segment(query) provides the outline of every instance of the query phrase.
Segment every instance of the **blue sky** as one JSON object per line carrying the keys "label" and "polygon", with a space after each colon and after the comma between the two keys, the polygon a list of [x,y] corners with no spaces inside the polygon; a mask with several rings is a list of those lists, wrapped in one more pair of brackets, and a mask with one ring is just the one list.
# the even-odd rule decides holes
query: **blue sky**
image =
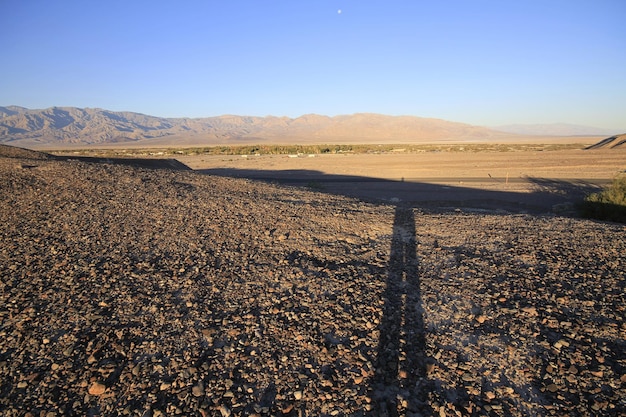
{"label": "blue sky", "polygon": [[224,114],[292,116],[313,113],[332,115],[365,112],[433,117],[481,125],[564,122],[610,128],[626,128],[626,0],[426,0],[395,1],[341,0],[116,1],[96,2],[76,1],[0,0],[0,105],[19,105],[32,108],[56,106],[98,107],[114,110],[125,110],[167,117],[198,117]]}

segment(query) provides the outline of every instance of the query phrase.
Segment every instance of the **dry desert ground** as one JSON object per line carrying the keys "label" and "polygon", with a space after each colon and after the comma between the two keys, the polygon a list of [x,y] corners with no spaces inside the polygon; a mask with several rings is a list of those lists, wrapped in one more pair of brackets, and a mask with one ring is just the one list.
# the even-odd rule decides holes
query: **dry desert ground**
{"label": "dry desert ground", "polygon": [[[173,416],[519,416],[622,415],[626,414],[625,225],[577,218],[556,209],[624,169],[624,154],[570,150],[559,153],[336,155],[316,156],[180,157],[194,172],[169,163],[129,164],[53,158],[47,155],[2,146],[0,156],[0,414],[8,416]],[[263,178],[261,182],[227,175]]]}
{"label": "dry desert ground", "polygon": [[626,171],[626,149],[611,149],[588,151],[581,148],[552,150],[529,150],[511,145],[511,151],[475,151],[481,147],[468,145],[466,151],[456,145],[453,151],[404,152],[401,147],[395,152],[380,154],[265,155],[213,155],[177,156],[178,160],[195,170],[208,174],[257,179],[273,182],[301,185],[336,194],[351,196],[363,199],[422,206],[452,206],[511,210],[516,211],[549,212],[555,207],[562,207],[579,200],[585,195],[609,184],[614,177]]}

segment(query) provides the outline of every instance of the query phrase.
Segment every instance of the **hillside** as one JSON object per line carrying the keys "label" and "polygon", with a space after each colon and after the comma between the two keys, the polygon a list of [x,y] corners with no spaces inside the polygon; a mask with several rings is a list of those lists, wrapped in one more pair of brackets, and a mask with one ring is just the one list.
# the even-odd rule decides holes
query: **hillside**
{"label": "hillside", "polygon": [[339,416],[354,417],[439,415],[532,416],[575,415],[624,415],[626,392],[624,299],[626,242],[623,225],[561,217],[454,210],[423,210],[416,207],[367,204],[355,199],[239,179],[231,179],[197,173],[58,159],[0,146],[0,359],[0,414],[4,416],[119,415],[166,416]]}
{"label": "hillside", "polygon": [[626,133],[619,135],[615,135],[602,140],[601,141],[586,148],[587,149],[609,149],[618,148],[626,146]]}
{"label": "hillside", "polygon": [[114,112],[101,109],[64,107],[56,107],[40,110],[33,110],[15,106],[0,107],[0,142],[23,147],[109,144],[118,143],[139,143],[145,146],[161,145],[167,142],[179,142],[183,144],[234,144],[253,140],[257,142],[292,142],[296,141],[341,142],[402,142],[406,143],[430,140],[461,139],[487,139],[504,134],[481,127],[437,119],[406,116],[391,116],[363,113],[331,117],[312,114],[294,118],[269,116],[263,117],[228,115],[204,118],[163,118],[128,112]]}

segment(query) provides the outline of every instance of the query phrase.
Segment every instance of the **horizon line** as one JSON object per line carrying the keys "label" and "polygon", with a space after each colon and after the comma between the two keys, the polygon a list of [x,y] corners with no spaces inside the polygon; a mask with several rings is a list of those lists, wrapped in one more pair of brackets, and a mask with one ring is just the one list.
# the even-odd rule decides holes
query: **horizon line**
{"label": "horizon line", "polygon": [[483,127],[493,129],[500,127],[524,127],[557,126],[580,127],[616,131],[622,131],[626,132],[626,126],[622,127],[608,127],[592,125],[584,125],[560,121],[539,123],[535,122],[531,123],[526,123],[518,122],[499,124],[477,124],[430,116],[420,116],[412,114],[397,114],[383,113],[368,111],[358,111],[351,113],[325,114],[321,113],[305,113],[295,116],[268,114],[263,115],[247,114],[226,113],[204,116],[162,116],[134,110],[113,110],[103,107],[55,105],[41,108],[33,108],[14,104],[9,105],[1,105],[0,107],[6,108],[15,107],[32,111],[40,111],[58,108],[61,109],[82,109],[99,110],[117,113],[132,113],[145,116],[166,119],[202,119],[222,117],[231,117],[276,118],[284,118],[293,120],[308,116],[318,116],[331,118],[362,115],[368,115],[383,116],[397,118],[413,118],[438,120],[469,125],[470,126]]}

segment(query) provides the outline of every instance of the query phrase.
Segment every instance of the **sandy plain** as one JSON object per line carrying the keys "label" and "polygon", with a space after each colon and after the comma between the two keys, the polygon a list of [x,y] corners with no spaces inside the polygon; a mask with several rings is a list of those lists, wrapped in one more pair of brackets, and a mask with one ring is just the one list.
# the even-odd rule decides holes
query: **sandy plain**
{"label": "sandy plain", "polygon": [[587,194],[609,184],[615,176],[626,171],[626,149],[585,150],[582,144],[580,148],[551,150],[547,147],[538,146],[534,149],[512,146],[509,151],[484,150],[476,151],[480,147],[454,148],[450,151],[434,151],[410,153],[399,147],[396,152],[377,154],[266,155],[226,156],[207,155],[181,156],[176,158],[193,169],[206,174],[245,178],[307,186],[322,191],[375,201],[401,202],[405,205],[444,204],[493,208],[507,208],[516,211],[550,211],[554,206],[574,203]]}

